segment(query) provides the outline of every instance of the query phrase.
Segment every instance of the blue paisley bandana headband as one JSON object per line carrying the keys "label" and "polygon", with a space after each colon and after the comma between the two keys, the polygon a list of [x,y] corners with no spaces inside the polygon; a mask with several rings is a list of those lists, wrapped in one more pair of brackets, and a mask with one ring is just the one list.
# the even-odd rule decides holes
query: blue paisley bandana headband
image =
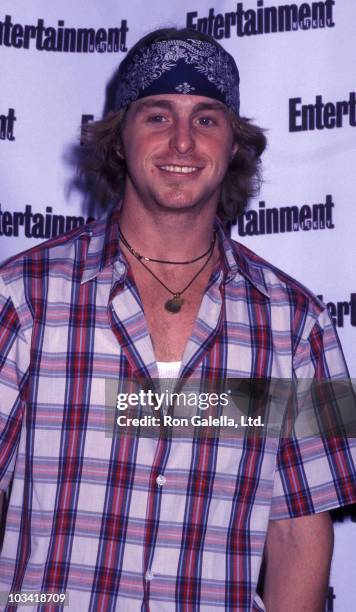
{"label": "blue paisley bandana headband", "polygon": [[120,66],[119,77],[115,100],[115,110],[119,110],[134,101],[149,96],[164,94],[186,94],[203,96],[219,100],[239,115],[239,73],[234,58],[221,47],[210,42],[194,39],[155,41],[139,49],[130,60],[125,59]]}

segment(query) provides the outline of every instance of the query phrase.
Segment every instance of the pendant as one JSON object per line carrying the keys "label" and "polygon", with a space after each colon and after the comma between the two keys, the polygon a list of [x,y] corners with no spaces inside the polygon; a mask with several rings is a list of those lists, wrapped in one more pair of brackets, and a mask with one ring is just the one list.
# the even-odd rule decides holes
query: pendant
{"label": "pendant", "polygon": [[166,301],[165,305],[164,305],[166,310],[173,314],[178,313],[181,309],[181,308],[184,303],[184,299],[179,295],[181,294],[176,294],[170,299]]}

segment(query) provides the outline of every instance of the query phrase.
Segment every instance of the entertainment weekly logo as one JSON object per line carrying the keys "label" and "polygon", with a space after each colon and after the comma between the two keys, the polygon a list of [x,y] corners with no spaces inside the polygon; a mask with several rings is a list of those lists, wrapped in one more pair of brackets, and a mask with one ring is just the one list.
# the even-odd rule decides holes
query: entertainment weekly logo
{"label": "entertainment weekly logo", "polygon": [[294,3],[264,6],[264,0],[257,0],[255,8],[245,8],[244,2],[237,2],[235,10],[215,14],[215,8],[210,8],[207,15],[202,16],[196,11],[188,12],[186,16],[186,26],[201,32],[209,34],[218,40],[229,38],[234,35],[238,37],[251,36],[274,33],[294,32],[300,30],[305,30],[335,27],[333,12],[335,0],[327,0],[323,2],[304,2],[299,6]]}
{"label": "entertainment weekly logo", "polygon": [[0,140],[4,140],[13,141],[15,140],[14,131],[14,125],[17,118],[15,114],[15,108],[9,108],[7,112],[0,115]]}
{"label": "entertainment weekly logo", "polygon": [[107,28],[82,28],[68,27],[63,19],[59,19],[56,25],[46,25],[44,18],[38,18],[36,24],[13,23],[11,15],[6,15],[3,21],[0,21],[0,46],[11,47],[19,49],[37,49],[38,51],[80,53],[91,53],[96,52],[100,53],[127,52],[126,37],[129,30],[126,19],[122,19],[120,26]]}
{"label": "entertainment weekly logo", "polygon": [[266,207],[265,201],[258,201],[258,210],[252,209],[247,211],[240,216],[235,224],[239,235],[243,237],[248,236],[275,234],[290,232],[307,231],[330,230],[335,228],[333,217],[334,202],[330,193],[325,198],[325,202],[309,204],[277,207]]}
{"label": "entertainment weekly logo", "polygon": [[304,104],[301,97],[289,98],[289,131],[294,132],[341,128],[347,125],[354,127],[356,126],[356,94],[352,90],[348,95],[348,99],[334,102],[329,101],[325,102],[321,94],[315,96],[315,103],[310,103]]}
{"label": "entertainment weekly logo", "polygon": [[0,202],[0,236],[11,237],[17,237],[22,236],[26,238],[50,239],[88,223],[95,218],[90,216],[86,219],[82,216],[62,215],[54,214],[51,206],[47,206],[45,210],[45,214],[38,212],[33,212],[32,205],[27,204],[24,210],[16,211],[2,210]]}
{"label": "entertainment weekly logo", "polygon": [[[342,328],[348,324],[349,324],[353,327],[356,327],[356,293],[352,292],[350,295],[350,299],[335,302],[329,301],[325,304],[328,310],[331,318],[336,328],[337,327]],[[316,296],[322,301],[324,301],[324,297],[321,293],[320,295]]]}

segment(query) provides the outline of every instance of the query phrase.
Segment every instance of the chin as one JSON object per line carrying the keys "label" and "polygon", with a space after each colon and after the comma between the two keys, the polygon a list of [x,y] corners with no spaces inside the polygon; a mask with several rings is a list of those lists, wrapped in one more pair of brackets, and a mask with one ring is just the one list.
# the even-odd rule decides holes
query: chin
{"label": "chin", "polygon": [[195,197],[190,194],[180,192],[176,193],[170,193],[161,195],[157,198],[157,202],[159,206],[166,209],[177,210],[190,210],[196,208],[201,202],[201,200]]}
{"label": "chin", "polygon": [[187,200],[168,200],[168,199],[164,201],[160,200],[158,204],[160,208],[169,211],[182,212],[195,209],[199,205],[195,201]]}

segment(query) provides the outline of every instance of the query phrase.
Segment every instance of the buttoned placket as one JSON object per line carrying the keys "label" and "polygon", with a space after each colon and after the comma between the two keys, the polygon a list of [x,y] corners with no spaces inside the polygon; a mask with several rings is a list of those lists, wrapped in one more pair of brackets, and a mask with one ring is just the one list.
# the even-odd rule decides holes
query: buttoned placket
{"label": "buttoned placket", "polygon": [[[152,343],[147,328],[142,305],[139,299],[137,288],[127,286],[127,266],[119,259],[114,263],[110,305],[112,317],[118,325],[125,328],[125,335],[132,340],[132,347],[128,344],[122,348],[134,369],[147,372],[151,378],[158,377],[158,373]],[[170,439],[166,431],[156,442],[155,456],[152,467],[147,502],[146,525],[143,546],[143,588],[144,594],[143,603],[149,608],[150,596],[150,586],[155,577],[166,573],[166,568],[161,556],[159,565],[156,558],[156,551],[163,549],[160,545],[160,531],[159,527],[162,503],[165,503],[165,488],[167,484],[167,477],[165,470],[169,468],[170,446]],[[213,274],[207,289],[203,297],[202,302],[198,315],[204,322],[204,327],[207,339],[217,334],[221,315],[222,301],[221,294],[224,276],[223,271],[216,269]],[[207,349],[203,350],[189,337],[183,355],[181,374],[182,379],[186,371],[195,369],[203,358]],[[133,311],[136,317],[135,328],[142,330],[146,326],[146,333],[142,337],[142,331],[136,341],[135,332],[130,333],[130,323]],[[206,347],[206,343],[203,339],[201,346]],[[156,529],[151,526],[156,525]]]}

